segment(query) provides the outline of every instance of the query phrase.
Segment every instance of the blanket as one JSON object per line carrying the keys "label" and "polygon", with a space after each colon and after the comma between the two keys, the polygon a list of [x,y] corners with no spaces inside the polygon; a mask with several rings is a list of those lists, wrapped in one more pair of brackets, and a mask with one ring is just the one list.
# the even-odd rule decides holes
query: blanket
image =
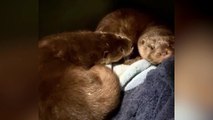
{"label": "blanket", "polygon": [[[148,72],[156,68],[156,66],[152,65],[147,60],[143,59],[142,59],[140,60],[139,60],[130,65],[120,64],[113,66],[113,70],[117,75],[119,78],[120,83],[121,87],[124,91],[130,90],[134,88],[143,83],[146,77]],[[108,65],[108,68],[109,66],[112,70],[112,66]]]}
{"label": "blanket", "polygon": [[151,70],[148,74],[143,84],[141,84],[133,89],[124,92],[123,101],[122,99],[121,105],[119,109],[115,115],[113,116],[112,120],[169,120],[174,119],[174,57],[171,57],[159,65],[155,70]]}

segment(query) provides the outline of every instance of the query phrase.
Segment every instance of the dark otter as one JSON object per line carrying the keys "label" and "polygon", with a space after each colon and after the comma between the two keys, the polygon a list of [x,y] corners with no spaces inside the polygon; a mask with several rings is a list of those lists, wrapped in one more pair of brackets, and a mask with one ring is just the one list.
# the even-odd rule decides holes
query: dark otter
{"label": "dark otter", "polygon": [[139,37],[148,24],[152,23],[153,22],[153,18],[150,18],[152,17],[146,14],[142,13],[141,13],[133,9],[119,9],[115,11],[106,15],[99,23],[96,29],[96,31],[117,34],[117,35],[129,38],[132,42],[132,43],[136,45]]}
{"label": "dark otter", "polygon": [[[149,61],[154,64],[158,64],[163,61],[161,60],[168,58],[172,53],[173,55],[174,47],[174,36],[170,30],[164,26],[158,21],[153,17],[144,13],[142,13],[132,9],[119,9],[105,16],[98,25],[96,31],[101,32],[116,34],[116,35],[121,36],[130,40],[134,46],[134,50],[132,54],[125,59],[123,63],[126,64],[131,64],[136,61],[143,58],[148,60]],[[150,47],[148,46],[152,46],[152,50],[144,49],[145,48]],[[140,39],[146,39],[145,41],[141,42],[142,40]]]}
{"label": "dark otter", "polygon": [[[138,39],[144,30],[145,30],[146,26],[152,23],[154,23],[154,18],[151,16],[147,14],[139,12],[139,11],[133,9],[129,9],[128,8],[124,9],[119,9],[108,14],[100,21],[96,29],[97,32],[103,32],[115,34],[122,37],[127,38],[132,42],[133,46],[133,52],[124,59],[124,63],[133,63],[129,61],[135,61],[134,59],[139,56],[138,50],[137,47],[137,43]],[[121,63],[123,63],[122,61]]]}
{"label": "dark otter", "polygon": [[[126,40],[112,34],[105,34],[83,31],[85,32],[78,32],[62,33],[45,37],[39,42],[40,58],[39,70],[40,78],[41,82],[39,86],[39,92],[40,96],[39,103],[39,116],[41,120],[103,120],[108,117],[109,113],[117,107],[120,100],[120,87],[118,79],[116,75],[108,68],[103,65],[96,65],[94,64],[104,63],[108,62],[115,61],[126,55],[129,49],[122,50],[125,48],[131,48],[128,40]],[[117,47],[120,45],[122,47]]]}
{"label": "dark otter", "polygon": [[45,56],[45,60],[47,61],[50,59],[59,59],[64,60],[72,64],[77,65],[83,66],[90,67],[96,64],[106,64],[117,61],[126,56],[130,54],[132,50],[131,46],[132,46],[131,42],[128,39],[120,37],[110,33],[102,33],[86,31],[82,31],[78,32],[69,32],[56,34],[52,35],[42,38],[40,42],[39,43],[39,48],[41,52],[41,56]]}
{"label": "dark otter", "polygon": [[59,73],[50,73],[49,79],[46,78],[41,85],[40,90],[42,93],[40,99],[39,109],[40,113],[40,119],[43,120],[104,120],[112,110],[113,110],[118,106],[120,99],[120,87],[119,82],[117,77],[111,70],[104,66],[97,65],[87,70],[82,67],[70,66],[64,68],[63,72]]}

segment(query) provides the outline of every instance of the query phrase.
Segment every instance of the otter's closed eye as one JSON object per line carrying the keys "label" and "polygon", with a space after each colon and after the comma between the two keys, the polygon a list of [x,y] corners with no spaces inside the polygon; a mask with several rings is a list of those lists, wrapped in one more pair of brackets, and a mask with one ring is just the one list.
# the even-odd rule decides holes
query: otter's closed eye
{"label": "otter's closed eye", "polygon": [[122,53],[124,53],[124,49],[122,48],[123,47],[119,48],[119,51]]}
{"label": "otter's closed eye", "polygon": [[145,42],[143,39],[140,43],[143,45]]}
{"label": "otter's closed eye", "polygon": [[106,58],[108,56],[109,52],[110,51],[104,51],[104,53],[103,57]]}
{"label": "otter's closed eye", "polygon": [[154,48],[153,46],[148,46],[148,49],[149,47],[152,51]]}
{"label": "otter's closed eye", "polygon": [[165,51],[161,53],[163,54],[161,55],[165,56],[169,53],[166,51]]}

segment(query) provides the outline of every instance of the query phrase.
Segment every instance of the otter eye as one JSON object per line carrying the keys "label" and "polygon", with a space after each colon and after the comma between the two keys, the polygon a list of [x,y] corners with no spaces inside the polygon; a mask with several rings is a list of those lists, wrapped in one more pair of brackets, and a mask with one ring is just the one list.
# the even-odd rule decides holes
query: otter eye
{"label": "otter eye", "polygon": [[154,48],[155,47],[149,46],[149,47],[152,51]]}
{"label": "otter eye", "polygon": [[119,49],[120,52],[124,52],[124,50],[122,47],[120,48]]}
{"label": "otter eye", "polygon": [[106,58],[107,58],[107,57],[109,53],[108,51],[104,51],[104,53],[103,57]]}
{"label": "otter eye", "polygon": [[142,46],[145,42],[143,39],[141,42]]}
{"label": "otter eye", "polygon": [[165,51],[161,54],[164,56],[165,56],[169,53],[166,51]]}

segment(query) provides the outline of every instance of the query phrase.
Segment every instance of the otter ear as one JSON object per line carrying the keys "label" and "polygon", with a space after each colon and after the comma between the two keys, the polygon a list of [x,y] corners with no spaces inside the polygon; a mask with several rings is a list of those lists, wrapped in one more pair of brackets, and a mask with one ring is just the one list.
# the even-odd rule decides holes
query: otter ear
{"label": "otter ear", "polygon": [[103,58],[107,58],[109,54],[109,51],[104,51]]}

